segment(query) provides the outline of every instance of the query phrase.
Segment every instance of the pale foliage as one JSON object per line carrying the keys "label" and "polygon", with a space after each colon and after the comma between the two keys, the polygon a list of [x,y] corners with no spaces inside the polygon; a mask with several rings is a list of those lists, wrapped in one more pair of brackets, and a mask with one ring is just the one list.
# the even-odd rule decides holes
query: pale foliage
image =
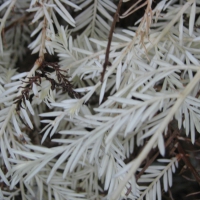
{"label": "pale foliage", "polygon": [[[138,26],[124,30],[117,28],[114,33],[109,57],[112,65],[107,67],[103,83],[100,82],[101,71],[105,60],[105,53],[109,31],[116,6],[112,0],[13,0],[6,0],[0,7],[1,16],[0,25],[1,36],[0,41],[0,134],[0,180],[4,186],[0,188],[0,199],[13,199],[20,193],[23,200],[28,199],[42,200],[49,199],[121,199],[125,198],[136,199],[161,199],[161,184],[162,178],[165,192],[172,184],[172,175],[178,162],[177,158],[161,159],[151,165],[136,183],[134,174],[140,170],[140,165],[150,150],[158,146],[161,155],[165,155],[163,134],[167,132],[167,126],[173,118],[177,119],[179,128],[184,127],[187,135],[191,137],[191,141],[195,142],[195,130],[200,131],[200,101],[198,93],[200,89],[199,81],[200,77],[199,63],[200,41],[198,25],[200,18],[195,21],[196,14],[200,12],[199,8],[200,0],[181,1],[181,5],[172,0],[168,2],[162,0],[155,9],[151,11],[151,1],[147,2],[147,9]],[[27,84],[28,77],[33,77],[40,66],[38,59],[31,70],[26,73],[18,74],[15,68],[16,62],[26,54],[26,45],[43,60],[45,53],[58,56],[61,69],[68,71],[76,92],[81,94],[81,98],[73,98],[60,90],[52,90],[50,82],[42,79],[39,85],[34,84],[30,93],[33,97],[32,101],[26,100],[17,113],[14,98],[20,96],[23,89]],[[29,129],[23,124],[22,120],[33,130],[33,134],[44,133],[41,142],[41,146],[32,144],[28,135]],[[149,140],[143,150],[133,161],[126,165],[123,161],[134,152],[134,145],[143,146],[147,137]],[[57,145],[51,149],[42,145],[47,136],[53,137],[55,133],[60,135],[59,139],[52,139]],[[48,77],[57,80],[55,72],[48,72]],[[69,11],[80,12],[74,20]],[[9,27],[3,35],[5,27]],[[41,123],[45,125],[41,131]],[[76,39],[71,35],[77,34]],[[52,110],[47,112],[47,107]],[[108,191],[105,196],[104,191]]]}

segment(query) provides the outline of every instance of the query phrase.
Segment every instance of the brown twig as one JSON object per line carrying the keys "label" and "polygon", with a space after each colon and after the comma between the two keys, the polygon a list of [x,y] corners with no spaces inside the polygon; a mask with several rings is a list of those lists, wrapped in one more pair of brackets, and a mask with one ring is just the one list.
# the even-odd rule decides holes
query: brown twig
{"label": "brown twig", "polygon": [[146,170],[153,162],[158,156],[159,154],[159,150],[151,159],[147,161],[147,162],[140,172],[138,172],[140,173],[136,175],[136,181],[138,181],[138,179],[142,176],[140,175],[144,175],[143,174]]}
{"label": "brown twig", "polygon": [[190,194],[189,194],[185,196],[187,197],[195,195],[200,194],[200,190],[199,192],[194,192]]}
{"label": "brown twig", "polygon": [[191,182],[196,182],[196,180],[194,179],[192,179],[184,175],[182,175],[183,178]]}
{"label": "brown twig", "polygon": [[174,200],[172,193],[170,189],[170,187],[168,190],[169,196],[171,200]]}
{"label": "brown twig", "polygon": [[[139,174],[136,175],[136,181],[138,181],[138,180],[145,171],[154,161],[158,156],[160,154],[159,151],[149,160],[148,161],[146,164],[139,173]],[[176,129],[168,139],[165,144],[165,148],[171,144],[174,138],[176,138],[177,134],[177,133]]]}
{"label": "brown twig", "polygon": [[[177,137],[178,140],[187,141],[185,142],[190,142],[191,144],[191,139],[189,138],[179,136],[180,137]],[[193,143],[196,144],[198,146],[200,146],[200,142],[196,141]]]}
{"label": "brown twig", "polygon": [[186,155],[186,154],[180,143],[178,145],[178,151],[180,154],[181,155],[181,159],[183,160],[185,164],[192,173],[194,176],[194,177],[199,184],[200,184],[200,176],[196,170],[193,166],[190,161]]}
{"label": "brown twig", "polygon": [[[129,8],[126,12],[122,14],[123,15],[119,17],[122,18],[120,19],[125,18],[132,14],[138,10],[146,5],[147,5],[147,1],[146,1],[141,5],[136,5],[142,1],[143,0],[140,0],[138,1],[134,4],[130,7],[132,8]],[[132,10],[135,6],[136,8],[133,10]]]}
{"label": "brown twig", "polygon": [[116,10],[112,24],[109,34],[107,48],[106,47],[105,61],[103,66],[103,70],[101,74],[101,82],[103,82],[104,77],[107,66],[109,63],[109,55],[110,49],[112,38],[116,23],[119,17],[119,12],[122,4],[122,0],[120,0],[118,4],[117,10]]}
{"label": "brown twig", "polygon": [[32,15],[32,13],[26,13],[25,15],[13,21],[11,24],[4,28],[4,34],[6,32],[14,26],[18,24],[18,23],[22,23],[25,19],[26,21],[28,17]]}

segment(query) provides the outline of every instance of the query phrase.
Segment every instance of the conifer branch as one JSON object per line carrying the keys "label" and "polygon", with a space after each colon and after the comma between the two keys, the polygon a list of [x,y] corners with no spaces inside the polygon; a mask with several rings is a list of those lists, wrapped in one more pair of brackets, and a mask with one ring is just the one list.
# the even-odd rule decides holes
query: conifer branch
{"label": "conifer branch", "polygon": [[[180,143],[191,142],[192,148],[197,149],[200,129],[200,84],[199,33],[198,29],[199,17],[199,2],[182,0],[182,7],[173,1],[142,1],[133,2],[106,0],[66,1],[62,0],[42,1],[22,1],[3,0],[0,10],[2,14],[0,30],[4,41],[0,43],[1,52],[0,59],[0,183],[0,198],[4,199],[17,198],[19,193],[21,199],[71,199],[75,200],[88,199],[145,199],[162,198],[163,192],[167,192],[172,185],[172,179],[180,160],[181,156],[188,167],[187,171],[193,173],[198,183],[199,178],[196,170],[186,158],[185,154],[177,144],[177,139],[185,138]],[[122,18],[117,28],[115,28],[118,18]],[[28,55],[27,46],[31,52],[37,56]],[[143,18],[135,19],[138,13]],[[134,25],[133,18],[139,25]],[[140,8],[147,5],[146,10]]]}
{"label": "conifer branch", "polygon": [[200,70],[198,70],[194,78],[179,95],[175,103],[168,114],[158,128],[155,133],[148,142],[138,157],[131,162],[131,168],[128,173],[126,177],[124,178],[123,182],[121,182],[115,193],[112,197],[112,199],[116,199],[117,198],[124,187],[125,185],[133,175],[139,167],[142,162],[146,157],[146,156],[153,146],[158,139],[159,135],[162,134],[165,129],[169,123],[172,119],[174,115],[177,110],[181,105],[185,99],[200,80]]}
{"label": "conifer branch", "polygon": [[1,33],[0,40],[0,53],[3,53],[3,47],[2,38],[3,32],[2,32],[5,26],[5,23],[8,17],[16,2],[16,0],[12,0],[12,1],[6,11],[3,17],[3,19],[2,17],[0,24],[1,22],[0,27],[0,35]]}

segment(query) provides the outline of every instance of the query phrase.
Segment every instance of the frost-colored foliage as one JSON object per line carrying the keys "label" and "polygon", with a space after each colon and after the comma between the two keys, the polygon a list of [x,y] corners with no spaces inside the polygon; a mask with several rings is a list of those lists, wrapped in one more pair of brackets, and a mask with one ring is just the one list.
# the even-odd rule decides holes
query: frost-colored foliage
{"label": "frost-colored foliage", "polygon": [[[59,200],[102,199],[106,200],[117,199],[162,199],[161,186],[166,192],[172,185],[172,173],[178,165],[179,157],[164,158],[165,154],[165,136],[168,131],[168,125],[172,119],[176,119],[179,129],[184,128],[187,136],[195,143],[195,134],[200,131],[200,99],[199,94],[200,66],[199,61],[200,57],[199,14],[200,0],[182,0],[180,5],[176,0],[161,0],[152,11],[150,0],[145,3],[146,9],[143,17],[138,21],[136,26],[125,29],[117,27],[113,34],[109,56],[111,66],[107,66],[103,82],[100,81],[110,29],[117,6],[116,1],[112,0],[3,0],[0,6],[0,137],[0,200],[14,199],[20,196],[24,200]],[[159,159],[148,166],[141,176],[137,180],[135,175],[143,171],[141,165],[152,148],[158,148],[163,159]],[[27,47],[38,57],[30,71],[18,72],[21,67],[19,63],[26,57]],[[59,63],[45,61],[46,55],[58,57]],[[40,139],[37,144],[30,136],[35,134]],[[54,143],[53,147],[44,144],[47,139]],[[141,151],[135,152],[136,147],[144,147]],[[132,161],[126,163],[127,158]],[[132,158],[133,152],[136,157]]]}

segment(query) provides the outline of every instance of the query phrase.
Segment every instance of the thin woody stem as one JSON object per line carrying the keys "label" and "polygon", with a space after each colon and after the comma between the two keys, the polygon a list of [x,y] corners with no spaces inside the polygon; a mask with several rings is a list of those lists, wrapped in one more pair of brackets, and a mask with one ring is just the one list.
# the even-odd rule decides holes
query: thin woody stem
{"label": "thin woody stem", "polygon": [[43,60],[42,61],[44,60],[44,50],[45,46],[46,34],[47,23],[47,19],[45,17],[44,19],[42,33],[42,41],[39,53],[39,58]]}
{"label": "thin woody stem", "polygon": [[148,2],[145,2],[141,5],[136,7],[134,10],[130,10],[133,8],[139,3],[142,1],[141,0],[137,1],[132,7],[131,5],[131,9],[130,7],[121,17],[120,15],[120,19],[125,18],[132,14],[138,10],[148,4],[146,3]]}
{"label": "thin woody stem", "polygon": [[[160,152],[158,151],[146,164],[139,173],[139,174],[136,175],[136,181],[138,181],[138,180],[148,167],[153,163],[155,159],[159,156]],[[173,139],[176,138],[177,134],[177,130],[176,129],[173,133],[168,139],[165,144],[165,148],[171,144]]]}
{"label": "thin woody stem", "polygon": [[200,176],[196,170],[191,163],[189,159],[188,159],[184,150],[180,143],[178,144],[178,148],[177,148],[179,153],[181,154],[181,158],[184,162],[190,171],[191,171],[195,178],[198,183],[200,184]]}
{"label": "thin woody stem", "polygon": [[28,17],[32,15],[32,13],[26,13],[25,15],[17,19],[11,23],[11,24],[4,28],[4,33],[11,29],[12,28],[14,27],[12,26],[18,25],[16,24],[21,23],[25,21],[25,19],[26,21]]}
{"label": "thin woody stem", "polygon": [[110,49],[112,38],[116,23],[119,17],[119,14],[122,3],[122,0],[120,0],[116,11],[114,17],[111,28],[109,34],[107,47],[105,57],[105,61],[103,66],[103,70],[101,74],[101,82],[103,82],[104,77],[107,66],[109,63],[109,55]]}

